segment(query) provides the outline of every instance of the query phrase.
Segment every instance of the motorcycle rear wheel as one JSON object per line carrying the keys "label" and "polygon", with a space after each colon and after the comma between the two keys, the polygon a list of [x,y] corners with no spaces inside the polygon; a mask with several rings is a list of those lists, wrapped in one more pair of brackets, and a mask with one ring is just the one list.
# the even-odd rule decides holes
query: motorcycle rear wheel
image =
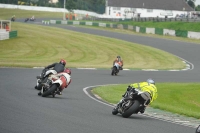
{"label": "motorcycle rear wheel", "polygon": [[57,86],[58,85],[54,84],[45,92],[43,92],[42,97],[46,97],[52,94],[56,91],[57,87]]}
{"label": "motorcycle rear wheel", "polygon": [[125,111],[122,113],[122,117],[126,118],[130,117],[133,113],[136,113],[140,105],[140,102],[137,100],[135,100],[133,104],[130,106],[132,107],[130,107]]}

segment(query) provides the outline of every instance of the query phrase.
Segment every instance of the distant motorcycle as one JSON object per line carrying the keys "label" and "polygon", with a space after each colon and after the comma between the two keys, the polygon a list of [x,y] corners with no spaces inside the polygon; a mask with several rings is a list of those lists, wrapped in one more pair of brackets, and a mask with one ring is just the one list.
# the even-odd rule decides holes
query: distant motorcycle
{"label": "distant motorcycle", "polygon": [[53,70],[49,69],[51,70],[46,69],[42,70],[42,71],[41,75],[36,77],[37,79],[37,81],[36,86],[38,90],[41,90],[42,88],[42,83],[46,83],[48,78],[51,74],[56,74],[58,73],[54,70]]}
{"label": "distant motorcycle", "polygon": [[111,75],[117,75],[119,73],[120,67],[119,63],[115,63],[113,67],[112,68]]}
{"label": "distant motorcycle", "polygon": [[61,76],[57,79],[52,78],[48,78],[46,83],[42,83],[42,88],[40,92],[37,94],[40,95],[43,97],[46,97],[52,95],[54,98],[55,96],[60,89],[63,90],[69,83],[71,79],[70,80],[70,75],[69,75],[65,73],[63,73],[62,76]]}
{"label": "distant motorcycle", "polygon": [[28,19],[31,21],[35,21],[37,19],[32,18]]}
{"label": "distant motorcycle", "polygon": [[25,22],[29,21],[29,18],[27,18],[23,21]]}
{"label": "distant motorcycle", "polygon": [[127,93],[121,101],[121,104],[119,104],[112,110],[112,114],[115,115],[119,113],[123,116],[121,117],[127,118],[131,116],[133,114],[137,114],[142,108],[142,107],[146,106],[150,103],[151,97],[150,99],[150,94],[147,92],[140,91],[139,89],[135,89],[132,91]]}
{"label": "distant motorcycle", "polygon": [[12,16],[11,21],[13,21],[14,23],[15,19],[14,16],[13,18]]}

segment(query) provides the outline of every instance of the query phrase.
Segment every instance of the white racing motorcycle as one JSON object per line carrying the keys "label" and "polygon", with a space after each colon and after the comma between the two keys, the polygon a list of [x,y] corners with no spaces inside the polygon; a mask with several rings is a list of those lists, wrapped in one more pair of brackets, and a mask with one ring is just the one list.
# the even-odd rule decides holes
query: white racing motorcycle
{"label": "white racing motorcycle", "polygon": [[61,91],[69,85],[71,81],[71,77],[70,75],[66,73],[62,73],[62,75],[58,77],[51,77],[47,78],[47,79],[46,83],[42,83],[42,85],[41,83],[42,87],[41,91],[37,94],[40,95],[43,97],[46,97],[50,95],[52,95],[54,98],[56,94]]}

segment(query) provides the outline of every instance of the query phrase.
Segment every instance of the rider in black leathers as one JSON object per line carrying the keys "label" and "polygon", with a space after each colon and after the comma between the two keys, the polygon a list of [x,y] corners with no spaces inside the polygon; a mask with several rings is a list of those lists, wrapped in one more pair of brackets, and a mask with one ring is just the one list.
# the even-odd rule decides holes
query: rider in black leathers
{"label": "rider in black leathers", "polygon": [[[44,68],[45,69],[41,72],[44,73],[45,73],[48,69],[53,68],[52,70],[54,70],[58,73],[63,72],[65,68],[66,62],[65,60],[61,59],[59,63],[54,63]],[[37,75],[37,79],[41,79],[44,77],[38,76]],[[35,89],[39,89],[37,85],[36,84]]]}

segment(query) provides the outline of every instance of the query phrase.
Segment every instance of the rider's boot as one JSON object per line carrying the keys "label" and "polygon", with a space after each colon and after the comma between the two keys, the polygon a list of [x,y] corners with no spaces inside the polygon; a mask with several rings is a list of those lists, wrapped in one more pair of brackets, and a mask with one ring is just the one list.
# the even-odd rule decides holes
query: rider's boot
{"label": "rider's boot", "polygon": [[37,94],[40,96],[43,94],[40,92]]}
{"label": "rider's boot", "polygon": [[58,95],[62,95],[62,91],[58,91],[56,92]]}
{"label": "rider's boot", "polygon": [[145,112],[146,106],[142,106],[140,111],[138,111],[142,114]]}

